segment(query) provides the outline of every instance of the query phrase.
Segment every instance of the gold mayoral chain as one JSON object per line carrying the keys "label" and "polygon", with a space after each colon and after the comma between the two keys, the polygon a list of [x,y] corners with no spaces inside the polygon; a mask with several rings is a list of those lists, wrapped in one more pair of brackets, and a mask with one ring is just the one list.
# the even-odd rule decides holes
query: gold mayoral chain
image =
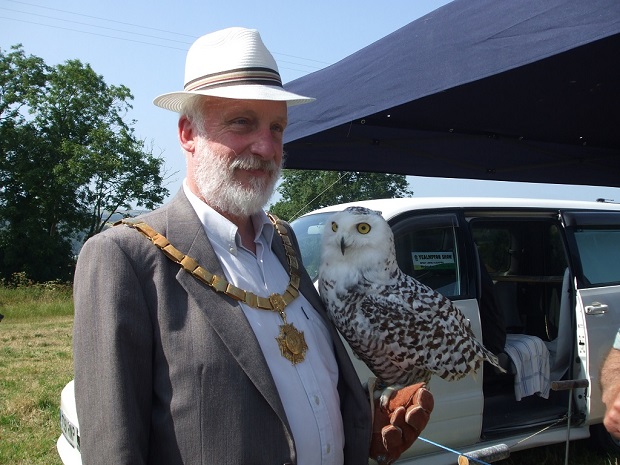
{"label": "gold mayoral chain", "polygon": [[295,251],[288,236],[288,231],[279,219],[272,214],[268,215],[283,243],[289,265],[290,276],[289,284],[283,294],[272,294],[268,297],[262,297],[239,288],[229,283],[225,278],[213,274],[198,264],[196,260],[182,253],[171,244],[166,237],[156,231],[147,224],[139,220],[124,219],[114,225],[124,224],[142,233],[169,258],[200,281],[206,284],[216,291],[224,294],[253,308],[277,312],[284,323],[279,326],[280,332],[276,338],[282,355],[294,365],[303,361],[308,347],[305,340],[304,333],[287,322],[285,309],[299,294],[299,285],[300,281],[299,266]]}

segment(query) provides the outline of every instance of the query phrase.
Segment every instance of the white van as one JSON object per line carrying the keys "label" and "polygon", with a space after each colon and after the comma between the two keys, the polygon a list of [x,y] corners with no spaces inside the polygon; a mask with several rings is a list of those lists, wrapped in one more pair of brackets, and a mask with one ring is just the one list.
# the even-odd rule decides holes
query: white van
{"label": "white van", "polygon": [[[600,202],[481,198],[408,198],[359,202],[334,206],[308,213],[292,223],[302,252],[302,260],[311,277],[317,279],[322,231],[331,214],[353,204],[381,211],[394,231],[397,259],[403,271],[449,297],[468,318],[475,333],[488,347],[507,354],[509,374],[499,374],[486,364],[482,372],[457,382],[446,382],[435,376],[428,385],[435,398],[435,408],[422,437],[398,461],[403,464],[456,464],[455,452],[468,453],[488,447],[498,458],[504,453],[571,440],[595,436],[601,446],[620,452],[620,445],[602,427],[604,412],[598,380],[601,363],[611,346],[620,323],[620,205]],[[372,374],[363,363],[352,356],[361,380],[366,381]],[[547,364],[548,372],[534,373]],[[472,457],[483,458],[484,454],[471,453]]]}
{"label": "white van", "polygon": [[[610,203],[520,199],[471,198],[410,198],[369,201],[333,206],[306,214],[291,223],[299,242],[304,265],[313,279],[317,277],[320,254],[321,235],[330,215],[351,205],[361,205],[381,212],[394,231],[398,263],[403,271],[447,296],[464,312],[477,336],[492,350],[507,354],[508,374],[501,374],[486,365],[480,373],[456,382],[446,382],[434,376],[429,387],[435,398],[435,407],[428,425],[422,435],[397,463],[402,464],[454,464],[461,453],[489,462],[504,457],[509,452],[593,436],[604,447],[620,454],[620,445],[602,427],[604,412],[599,385],[600,366],[620,325],[620,205]],[[79,434],[71,382],[63,392],[61,403],[61,424],[63,433],[58,440],[58,449],[65,464],[79,464]],[[351,355],[363,383],[372,375],[367,367]]]}

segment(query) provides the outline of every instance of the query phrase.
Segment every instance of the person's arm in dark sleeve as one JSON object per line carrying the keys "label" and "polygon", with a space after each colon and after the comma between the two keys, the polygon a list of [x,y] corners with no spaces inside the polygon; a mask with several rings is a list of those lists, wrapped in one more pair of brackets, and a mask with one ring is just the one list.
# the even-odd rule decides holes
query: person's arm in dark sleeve
{"label": "person's arm in dark sleeve", "polygon": [[152,327],[141,285],[131,262],[115,241],[105,236],[95,236],[84,245],[78,260],[74,282],[75,319],[74,324],[75,395],[80,429],[82,458],[85,465],[102,464],[144,464],[147,459],[151,417],[152,375]]}

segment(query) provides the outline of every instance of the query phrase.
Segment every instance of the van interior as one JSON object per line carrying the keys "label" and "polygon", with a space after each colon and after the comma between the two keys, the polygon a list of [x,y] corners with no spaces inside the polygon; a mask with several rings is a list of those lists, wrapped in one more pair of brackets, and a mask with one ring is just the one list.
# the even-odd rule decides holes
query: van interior
{"label": "van interior", "polygon": [[[549,382],[567,379],[570,371],[574,342],[573,317],[567,254],[560,226],[556,218],[490,220],[478,219],[470,221],[473,237],[478,249],[481,277],[488,274],[493,284],[490,293],[479,292],[480,309],[485,307],[484,298],[492,301],[503,318],[506,341],[504,352],[509,354],[508,374],[499,374],[493,369],[485,369],[484,384],[485,406],[484,412],[483,433],[488,436],[519,428],[528,429],[560,421],[566,413],[569,391],[546,391],[544,395],[528,395],[519,399],[515,392],[514,377],[519,375],[516,365],[523,360],[528,364],[528,357],[537,358],[532,363],[540,365],[548,362]],[[488,338],[483,332],[491,326],[483,320],[491,317],[487,312],[480,314],[484,340]]]}
{"label": "van interior", "polygon": [[[418,217],[394,225],[397,259],[402,270],[450,298],[476,295],[479,304],[483,343],[498,356],[507,373],[501,373],[489,365],[485,366],[483,382],[484,399],[483,438],[500,437],[505,434],[539,430],[548,425],[565,423],[569,391],[550,390],[550,382],[571,378],[574,342],[573,317],[566,246],[557,213],[505,216],[477,212],[466,215],[471,230],[456,232],[459,223],[456,218],[441,220],[431,215],[425,219]],[[464,234],[471,237],[477,249],[465,254],[468,242],[462,239]],[[545,363],[548,367],[548,377],[535,372],[546,372]],[[467,276],[472,274],[475,268],[477,277]]]}

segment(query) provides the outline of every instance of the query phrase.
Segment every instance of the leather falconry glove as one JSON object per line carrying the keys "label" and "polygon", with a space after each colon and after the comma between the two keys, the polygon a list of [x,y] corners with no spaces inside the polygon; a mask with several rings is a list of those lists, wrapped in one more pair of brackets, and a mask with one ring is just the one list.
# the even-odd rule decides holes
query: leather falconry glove
{"label": "leather falconry glove", "polygon": [[381,465],[389,465],[399,458],[401,454],[413,444],[427,424],[434,406],[434,400],[432,394],[427,389],[425,383],[419,383],[407,386],[400,389],[389,387],[382,392],[381,398],[375,400],[373,396],[374,386],[374,380],[370,379],[368,384],[371,401],[371,405],[374,409],[373,428],[370,450],[370,457],[375,460]]}

